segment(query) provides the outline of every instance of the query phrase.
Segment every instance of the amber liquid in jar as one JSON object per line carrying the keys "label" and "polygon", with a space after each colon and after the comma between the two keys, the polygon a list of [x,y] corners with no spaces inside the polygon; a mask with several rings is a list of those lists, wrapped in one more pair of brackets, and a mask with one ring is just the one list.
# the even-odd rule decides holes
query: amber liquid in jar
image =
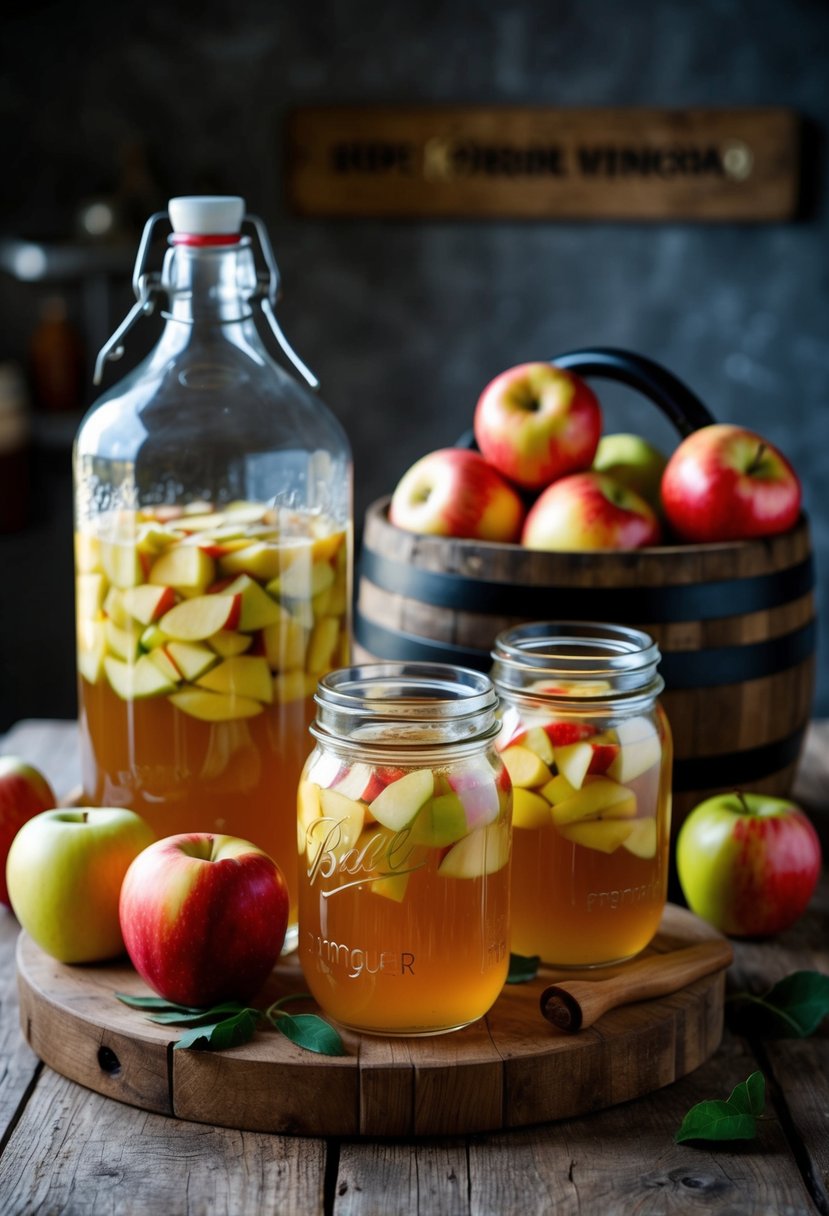
{"label": "amber liquid in jar", "polygon": [[297,916],[295,792],[307,754],[314,693],[320,675],[349,659],[347,537],[321,519],[279,515],[264,504],[245,502],[218,508],[206,503],[143,509],[97,520],[95,528],[76,533],[78,660],[84,796],[91,804],[129,806],[144,816],[159,836],[196,831],[220,832],[249,839],[274,857],[285,875],[291,896],[291,923]]}
{"label": "amber liquid in jar", "polygon": [[[369,665],[323,679],[316,731],[318,745],[309,760],[299,789],[297,843],[300,859],[300,959],[309,988],[324,1011],[346,1025],[368,1033],[423,1036],[457,1029],[482,1016],[496,1000],[507,975],[511,793],[503,767],[491,746],[494,696],[472,736],[448,742],[441,729],[420,719],[414,687],[419,664],[404,665],[410,698],[385,704],[385,726],[346,729],[339,738],[318,729],[330,688],[352,684],[378,713],[383,703],[371,695],[393,680],[385,675],[372,690]],[[479,702],[489,680],[475,673],[464,673],[474,681],[472,694]]]}
{"label": "amber liquid in jar", "polygon": [[666,903],[669,861],[672,745],[668,720],[655,699],[663,684],[655,674],[658,651],[647,636],[618,626],[542,624],[509,630],[496,641],[494,679],[502,699],[502,729],[497,745],[515,787],[511,919],[511,949],[520,955],[537,955],[550,965],[579,967],[611,964],[637,955],[655,935]]}

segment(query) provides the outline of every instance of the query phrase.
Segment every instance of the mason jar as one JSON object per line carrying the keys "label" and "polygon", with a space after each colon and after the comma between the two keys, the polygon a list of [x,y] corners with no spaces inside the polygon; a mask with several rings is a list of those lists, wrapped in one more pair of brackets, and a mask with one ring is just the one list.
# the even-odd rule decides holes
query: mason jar
{"label": "mason jar", "polygon": [[500,698],[502,728],[496,745],[513,783],[514,848],[512,869],[511,948],[517,954],[540,957],[545,963],[560,967],[590,967],[616,963],[640,953],[656,932],[666,903],[669,862],[672,748],[669,724],[658,699],[664,683],[658,672],[659,648],[644,631],[602,623],[538,622],[506,630],[496,638],[491,676]]}
{"label": "mason jar", "polygon": [[321,678],[316,694],[315,747],[304,768],[298,794],[299,912],[299,956],[308,986],[322,1009],[342,1024],[363,1032],[390,1035],[431,1035],[458,1029],[487,1013],[500,992],[508,970],[509,867],[511,844],[511,784],[495,745],[497,696],[486,674],[440,664],[382,663],[338,669]]}

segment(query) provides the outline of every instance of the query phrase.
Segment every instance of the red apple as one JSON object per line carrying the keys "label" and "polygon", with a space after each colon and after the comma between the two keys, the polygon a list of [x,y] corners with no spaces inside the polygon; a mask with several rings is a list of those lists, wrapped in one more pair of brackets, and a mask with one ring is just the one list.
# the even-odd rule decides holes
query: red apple
{"label": "red apple", "polygon": [[602,417],[599,402],[587,384],[572,373],[548,363],[537,362],[518,365],[503,372],[487,385],[477,403],[473,424],[476,441],[483,456],[507,478],[526,489],[540,489],[564,475],[589,467],[594,457],[601,433]]}
{"label": "red apple", "polygon": [[56,807],[56,798],[46,778],[35,768],[16,756],[0,756],[0,899],[7,907],[11,906],[6,883],[6,862],[13,839],[24,823],[44,811]]}
{"label": "red apple", "polygon": [[607,549],[632,549],[660,543],[661,527],[655,512],[635,491],[623,486],[604,474],[590,471],[570,475],[553,483],[540,495],[528,513],[520,542],[527,548],[554,551],[577,551]]}
{"label": "red apple", "polygon": [[405,473],[393,493],[389,513],[390,523],[409,531],[430,534],[502,542],[517,541],[524,515],[524,507],[517,493],[479,453],[461,448],[445,448],[430,453],[420,459]]}
{"label": "red apple", "polygon": [[677,872],[686,900],[693,911],[725,933],[734,936],[768,936],[791,926],[805,911],[816,885],[821,867],[821,850],[818,836],[806,815],[789,801],[764,795],[738,792],[711,797],[695,807],[683,823],[677,838],[676,853]]}
{"label": "red apple", "polygon": [[284,942],[288,916],[288,896],[284,877],[275,862],[254,844],[232,837],[201,832],[167,837],[149,846],[130,864],[121,889],[119,914],[124,943],[134,967],[150,987],[169,1001],[202,1008],[228,999],[249,1000],[261,987],[278,958]]}
{"label": "red apple", "polygon": [[695,431],[680,444],[671,456],[662,479],[661,492],[665,514],[672,528],[682,539],[694,542],[712,542],[745,539],[782,532],[792,527],[798,519],[801,503],[801,484],[791,465],[779,451],[753,431],[732,424],[713,424]]}

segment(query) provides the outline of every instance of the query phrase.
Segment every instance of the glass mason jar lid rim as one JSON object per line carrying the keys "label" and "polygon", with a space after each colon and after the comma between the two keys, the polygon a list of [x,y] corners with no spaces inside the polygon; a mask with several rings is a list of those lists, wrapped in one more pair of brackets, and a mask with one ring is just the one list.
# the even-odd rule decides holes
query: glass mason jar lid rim
{"label": "glass mason jar lid rim", "polygon": [[442,664],[412,661],[368,663],[337,669],[322,677],[318,684],[315,700],[323,713],[327,708],[355,719],[381,716],[387,720],[398,718],[416,721],[455,720],[492,711],[497,707],[497,697],[490,676],[472,669]]}
{"label": "glass mason jar lid rim", "polygon": [[654,675],[661,656],[658,646],[646,632],[629,627],[601,622],[547,621],[516,626],[500,633],[496,639],[492,655],[496,667],[493,677],[497,683],[499,669],[504,666],[536,673],[561,674],[574,679],[637,673],[644,677]]}

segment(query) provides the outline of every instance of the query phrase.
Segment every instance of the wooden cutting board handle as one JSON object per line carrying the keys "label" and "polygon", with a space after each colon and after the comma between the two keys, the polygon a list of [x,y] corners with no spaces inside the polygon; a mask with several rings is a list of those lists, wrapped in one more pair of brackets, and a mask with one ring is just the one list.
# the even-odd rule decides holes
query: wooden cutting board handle
{"label": "wooden cutting board handle", "polygon": [[727,968],[733,959],[733,949],[725,939],[704,942],[669,953],[652,955],[632,963],[620,974],[604,980],[572,980],[546,988],[540,998],[541,1013],[556,1027],[569,1033],[574,1033],[593,1024],[602,1014],[615,1007],[673,993],[711,972]]}

